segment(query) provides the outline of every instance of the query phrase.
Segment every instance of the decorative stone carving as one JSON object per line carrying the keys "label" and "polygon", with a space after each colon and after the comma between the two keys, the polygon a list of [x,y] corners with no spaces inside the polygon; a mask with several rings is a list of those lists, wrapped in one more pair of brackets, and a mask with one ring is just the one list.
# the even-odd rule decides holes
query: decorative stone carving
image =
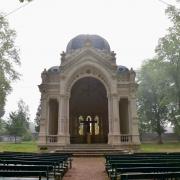
{"label": "decorative stone carving", "polygon": [[84,47],[92,47],[92,43],[91,40],[87,39],[86,38],[84,45]]}
{"label": "decorative stone carving", "polygon": [[63,50],[61,54],[60,53],[61,59],[62,64],[65,60],[66,54]]}
{"label": "decorative stone carving", "polygon": [[46,83],[47,79],[47,72],[45,68],[44,71],[41,73],[42,83]]}
{"label": "decorative stone carving", "polygon": [[133,82],[135,81],[136,74],[134,70],[133,69],[132,67],[130,70],[130,81]]}
{"label": "decorative stone carving", "polygon": [[111,53],[112,61],[116,61],[116,53],[113,51],[111,51]]}

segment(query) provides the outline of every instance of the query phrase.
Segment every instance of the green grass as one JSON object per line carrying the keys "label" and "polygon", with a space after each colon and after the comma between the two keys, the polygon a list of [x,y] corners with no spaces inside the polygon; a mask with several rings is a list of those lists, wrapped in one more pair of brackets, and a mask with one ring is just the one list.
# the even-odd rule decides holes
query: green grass
{"label": "green grass", "polygon": [[141,144],[140,149],[141,152],[180,152],[180,142],[176,143],[172,143],[156,144]]}
{"label": "green grass", "polygon": [[[5,151],[22,152],[38,152],[37,142],[33,141],[29,141],[31,142],[23,142],[18,144],[10,143],[5,143],[1,142],[0,145],[0,152]],[[156,144],[141,144],[140,147],[140,152],[180,152],[180,142],[178,143],[174,143]]]}
{"label": "green grass", "polygon": [[7,143],[1,142],[0,145],[0,152],[6,151],[21,152],[38,152],[38,148],[36,142],[32,141],[28,142],[24,142],[16,144],[14,143]]}

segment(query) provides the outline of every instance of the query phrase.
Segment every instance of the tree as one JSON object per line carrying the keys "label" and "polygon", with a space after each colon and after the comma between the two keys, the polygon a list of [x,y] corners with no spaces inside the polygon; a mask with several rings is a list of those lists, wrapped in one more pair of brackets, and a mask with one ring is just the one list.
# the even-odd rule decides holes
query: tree
{"label": "tree", "polygon": [[169,6],[166,10],[166,14],[167,14],[172,23],[172,25],[168,30],[168,34],[161,38],[160,39],[157,47],[156,48],[156,52],[158,56],[158,57],[162,62],[166,62],[167,67],[167,77],[169,77],[171,81],[171,87],[172,87],[168,94],[171,99],[169,110],[171,114],[170,118],[171,122],[174,127],[175,132],[180,133],[180,82],[180,9],[178,9],[173,6]]}
{"label": "tree", "polygon": [[166,64],[161,62],[157,59],[152,59],[147,61],[142,65],[141,69],[138,73],[138,81],[139,85],[138,92],[138,111],[140,122],[140,132],[144,131],[149,132],[156,132],[158,135],[158,143],[162,143],[162,135],[165,131],[165,128],[167,124],[168,116],[168,108],[169,100],[167,94],[169,90],[169,82],[167,78],[165,81],[166,69]]}
{"label": "tree", "polygon": [[15,138],[15,142],[16,144],[16,140],[17,136],[22,136],[20,137],[24,136],[29,133],[29,112],[27,104],[26,106],[25,104],[21,99],[18,103],[18,110],[14,112],[11,112],[9,115],[9,119],[6,125],[6,127],[8,134],[14,136]]}
{"label": "tree", "polygon": [[6,129],[5,128],[6,124],[4,120],[0,118],[0,135],[2,135],[6,133]]}
{"label": "tree", "polygon": [[17,72],[14,67],[14,65],[20,65],[19,55],[18,54],[18,50],[15,45],[15,39],[16,35],[15,31],[9,28],[9,25],[6,19],[0,14],[0,116],[1,118],[4,114],[4,108],[6,100],[7,95],[11,92],[12,88],[11,86],[11,82],[12,82],[19,78],[19,74]]}
{"label": "tree", "polygon": [[35,120],[34,120],[36,125],[35,126],[35,131],[38,132],[39,132],[40,128],[40,124],[41,112],[41,104],[39,104],[36,115]]}

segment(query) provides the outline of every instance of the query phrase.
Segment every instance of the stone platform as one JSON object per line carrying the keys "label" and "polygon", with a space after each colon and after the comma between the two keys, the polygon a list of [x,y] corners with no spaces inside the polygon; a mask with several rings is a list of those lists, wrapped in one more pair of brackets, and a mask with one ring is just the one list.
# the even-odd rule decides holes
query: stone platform
{"label": "stone platform", "polygon": [[125,150],[124,148],[117,147],[106,144],[71,144],[66,146],[61,149],[56,149],[55,152],[62,152],[71,153],[74,155],[72,156],[79,157],[83,156],[88,157],[97,157],[104,156],[104,154],[115,153],[127,153],[128,151],[128,149]]}

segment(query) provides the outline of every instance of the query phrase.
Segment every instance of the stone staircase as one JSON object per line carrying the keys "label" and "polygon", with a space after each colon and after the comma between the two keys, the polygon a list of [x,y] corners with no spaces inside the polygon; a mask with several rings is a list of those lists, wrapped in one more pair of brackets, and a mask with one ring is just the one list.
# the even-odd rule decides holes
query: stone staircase
{"label": "stone staircase", "polygon": [[95,157],[104,156],[104,154],[115,153],[123,153],[128,152],[123,149],[118,148],[111,145],[105,144],[71,144],[66,146],[62,149],[56,149],[56,152],[66,152],[71,153],[76,157],[83,157],[81,156],[88,157]]}

